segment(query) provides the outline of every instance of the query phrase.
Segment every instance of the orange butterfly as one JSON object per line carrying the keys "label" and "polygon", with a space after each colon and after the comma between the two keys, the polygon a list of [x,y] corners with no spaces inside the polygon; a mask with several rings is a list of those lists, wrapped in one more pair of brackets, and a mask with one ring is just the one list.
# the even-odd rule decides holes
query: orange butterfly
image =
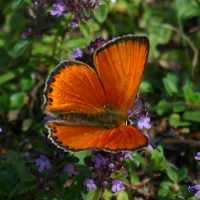
{"label": "orange butterfly", "polygon": [[46,86],[44,92],[45,101],[42,107],[47,115],[51,116],[52,120],[48,121],[46,126],[49,130],[49,138],[60,148],[66,151],[73,152],[91,149],[115,152],[122,151],[132,151],[148,145],[148,139],[141,131],[134,127],[126,124],[128,117],[127,112],[132,105],[136,97],[143,74],[149,51],[149,39],[145,36],[126,35],[115,39],[105,44],[94,53],[94,61],[97,72],[97,74],[91,67],[84,63],[75,61],[62,61],[51,73],[46,82]]}

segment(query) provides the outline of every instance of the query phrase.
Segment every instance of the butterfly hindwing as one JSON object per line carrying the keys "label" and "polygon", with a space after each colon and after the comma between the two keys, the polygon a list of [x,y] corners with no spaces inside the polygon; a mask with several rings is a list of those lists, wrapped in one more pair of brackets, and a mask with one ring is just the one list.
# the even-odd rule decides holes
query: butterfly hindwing
{"label": "butterfly hindwing", "polygon": [[149,39],[145,36],[141,36],[127,35],[115,39],[107,43],[96,51],[94,57],[94,62],[103,85],[108,102],[111,107],[123,111],[127,112],[132,105],[136,97],[138,90],[143,74],[148,55],[149,47]]}
{"label": "butterfly hindwing", "polygon": [[145,146],[147,146],[148,141],[145,135],[141,133],[138,129],[132,126],[124,125],[126,126],[117,127],[109,130],[102,127],[95,127],[69,126],[61,125],[54,123],[49,123],[46,127],[51,131],[49,136],[51,140],[61,148],[67,151],[72,151],[70,152],[79,151],[93,149],[93,148],[97,150],[103,149],[107,151],[113,151],[115,152],[120,151],[135,150]]}

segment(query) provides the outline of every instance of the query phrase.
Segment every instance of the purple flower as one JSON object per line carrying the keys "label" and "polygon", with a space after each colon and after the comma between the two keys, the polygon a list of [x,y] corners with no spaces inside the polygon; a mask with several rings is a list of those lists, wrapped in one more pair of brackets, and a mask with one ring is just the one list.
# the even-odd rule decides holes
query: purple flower
{"label": "purple flower", "polygon": [[0,128],[0,132],[2,132],[2,128]]}
{"label": "purple flower", "polygon": [[95,162],[95,167],[97,168],[101,165],[99,164],[105,165],[106,164],[106,160],[104,158],[101,154],[97,154],[97,156],[93,158],[92,157],[92,162]]}
{"label": "purple flower", "polygon": [[200,152],[197,152],[197,156],[195,156],[196,161],[197,160],[200,160]]}
{"label": "purple flower", "polygon": [[151,127],[150,123],[149,125],[150,119],[150,117],[142,116],[144,117],[140,117],[137,121],[139,129],[143,129],[145,126],[146,129],[150,129]]}
{"label": "purple flower", "polygon": [[87,180],[82,183],[87,186],[87,191],[90,192],[91,192],[91,188],[92,189],[96,190],[97,188],[95,184],[94,185],[94,180],[92,179],[85,179]]}
{"label": "purple flower", "polygon": [[69,26],[69,27],[74,28],[78,27],[79,23],[74,21],[72,21],[70,25]]}
{"label": "purple flower", "polygon": [[54,118],[50,116],[47,116],[43,118],[45,119],[43,120],[48,121],[55,119]]}
{"label": "purple flower", "polygon": [[124,183],[120,181],[116,180],[113,180],[112,183],[113,187],[112,185],[112,191],[114,192],[118,192],[122,191],[122,188],[120,188],[124,186]]}
{"label": "purple flower", "polygon": [[63,13],[66,9],[65,5],[61,2],[60,2],[56,4],[53,4],[52,8],[54,9],[51,11],[51,15],[57,15],[57,17],[58,17],[64,14],[65,13]]}
{"label": "purple flower", "polygon": [[26,39],[27,38],[27,34],[26,33],[22,33],[21,37],[22,39]]}
{"label": "purple flower", "polygon": [[131,161],[132,160],[133,161],[134,160],[130,153],[131,152],[125,152],[124,154],[124,158],[129,157]]}
{"label": "purple flower", "polygon": [[189,193],[190,192],[194,191],[195,187],[196,186],[189,186],[188,189]]}
{"label": "purple flower", "polygon": [[195,189],[199,191],[194,195],[198,198],[200,198],[200,184],[196,184],[198,185],[195,185]]}
{"label": "purple flower", "polygon": [[189,186],[188,188],[189,192],[191,192],[195,190],[198,190],[198,192],[194,195],[198,198],[200,198],[200,184],[196,184],[195,186]]}
{"label": "purple flower", "polygon": [[36,164],[39,165],[40,165],[39,170],[39,172],[43,171],[45,168],[46,167],[48,169],[52,168],[51,167],[51,165],[49,161],[49,158],[45,156],[41,155],[39,159],[37,161],[36,159]]}
{"label": "purple flower", "polygon": [[75,54],[69,56],[69,58],[74,59],[78,58],[79,57],[83,57],[83,51],[82,51],[77,47],[78,48],[74,49],[74,52]]}
{"label": "purple flower", "polygon": [[[147,148],[149,149],[153,149],[152,145],[148,144]],[[144,133],[147,138],[149,139],[149,135],[146,133]]]}
{"label": "purple flower", "polygon": [[71,164],[67,164],[69,165],[65,165],[63,171],[63,172],[67,171],[70,177],[74,174],[75,175],[79,174],[77,173],[79,172],[74,171],[74,166]]}

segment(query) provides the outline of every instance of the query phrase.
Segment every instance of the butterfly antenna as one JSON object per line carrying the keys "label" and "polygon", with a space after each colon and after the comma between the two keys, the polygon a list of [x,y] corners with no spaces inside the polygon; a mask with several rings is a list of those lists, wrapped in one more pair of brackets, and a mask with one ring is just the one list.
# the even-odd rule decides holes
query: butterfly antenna
{"label": "butterfly antenna", "polygon": [[162,151],[151,141],[149,142],[151,146],[152,146],[160,152]]}

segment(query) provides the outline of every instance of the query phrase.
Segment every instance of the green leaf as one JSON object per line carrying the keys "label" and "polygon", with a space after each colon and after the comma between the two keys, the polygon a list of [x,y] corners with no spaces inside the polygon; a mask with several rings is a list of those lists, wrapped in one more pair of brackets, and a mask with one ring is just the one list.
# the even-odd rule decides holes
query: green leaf
{"label": "green leaf", "polygon": [[185,198],[185,199],[189,199],[194,196],[197,191],[196,190],[189,192],[188,190],[188,186],[182,186],[177,192],[177,194]]}
{"label": "green leaf", "polygon": [[53,187],[53,190],[58,191],[56,192],[62,193],[64,189],[64,184],[68,181],[69,177],[68,172],[65,172],[57,176],[55,176],[55,180],[52,187]]}
{"label": "green leaf", "polygon": [[17,92],[19,93],[12,94],[10,97],[10,108],[13,109],[19,109],[23,107],[24,106],[24,102],[26,95],[26,93],[22,92]]}
{"label": "green leaf", "polygon": [[97,9],[96,10],[92,10],[94,15],[97,20],[97,21],[102,22],[104,22],[106,20],[108,12],[108,7],[105,3],[104,5],[99,5]]}
{"label": "green leaf", "polygon": [[101,196],[102,192],[102,188],[98,188],[95,190],[93,190],[87,194],[86,199],[87,200],[99,200]]}
{"label": "green leaf", "polygon": [[9,184],[8,186],[8,181],[5,179],[1,177],[0,178],[0,194],[7,195],[10,193]]}
{"label": "green leaf", "polygon": [[132,174],[130,176],[130,180],[131,184],[135,184],[135,183],[139,182],[140,178],[139,180],[139,176],[136,176]]}
{"label": "green leaf", "polygon": [[32,77],[25,77],[20,79],[21,87],[21,91],[26,91],[31,89],[31,87],[32,89],[35,83],[35,79]]}
{"label": "green leaf", "polygon": [[172,10],[174,7],[177,11],[180,17],[185,20],[186,19],[188,19],[193,18],[198,16],[199,12],[199,7],[197,2],[196,1],[186,0],[176,0],[178,1],[173,3],[175,4],[172,4]]}
{"label": "green leaf", "polygon": [[158,170],[160,171],[166,168],[165,163],[165,159],[163,150],[164,149],[160,146],[157,147],[159,148],[161,152],[157,151],[159,150],[154,150],[154,151],[151,158],[152,160],[152,166],[151,164],[152,171],[158,171]]}
{"label": "green leaf", "polygon": [[111,199],[114,195],[115,194],[110,191],[105,191],[107,192],[103,192],[102,196],[104,200],[111,200]]}
{"label": "green leaf", "polygon": [[0,95],[0,111],[2,111],[6,116],[9,111],[9,103],[10,105],[9,99],[10,97],[9,96],[5,94],[6,95]]}
{"label": "green leaf", "polygon": [[12,8],[15,10],[17,10],[24,4],[26,0],[13,0],[12,3]]}
{"label": "green leaf", "polygon": [[100,26],[96,23],[93,21],[90,25],[90,29],[94,31],[96,31],[100,29]]}
{"label": "green leaf", "polygon": [[22,184],[21,184],[18,191],[18,195],[26,192],[30,190],[31,190],[37,186],[38,185],[34,182],[26,182]]}
{"label": "green leaf", "polygon": [[173,183],[169,181],[163,181],[160,185],[161,187],[169,190],[171,186],[172,187],[173,187]]}
{"label": "green leaf", "polygon": [[23,54],[23,53],[26,49],[32,42],[32,41],[24,39],[22,39],[16,43],[11,52],[11,55],[13,59],[15,59],[21,55]]}
{"label": "green leaf", "polygon": [[7,158],[6,161],[7,164],[12,164],[17,162],[19,158],[19,155],[17,154],[18,153],[12,150],[8,151],[6,153]]}
{"label": "green leaf", "polygon": [[17,170],[15,170],[9,175],[8,180],[10,191],[16,190],[17,186],[18,186],[17,183],[18,177]]}
{"label": "green leaf", "polygon": [[149,93],[153,94],[154,92],[153,88],[150,82],[146,81],[142,81],[139,88],[139,93]]}
{"label": "green leaf", "polygon": [[176,112],[181,112],[185,110],[185,106],[181,105],[182,106],[177,106],[173,107],[173,111]]}
{"label": "green leaf", "polygon": [[172,114],[169,119],[169,122],[170,126],[176,127],[181,126],[189,126],[191,123],[190,122],[182,121],[181,122],[180,115],[176,114]]}
{"label": "green leaf", "polygon": [[158,116],[159,115],[160,116],[166,114],[164,113],[168,113],[170,110],[170,108],[169,107],[165,107],[166,103],[167,104],[169,103],[165,100],[160,100],[157,105],[157,106],[161,106],[164,108],[160,108],[156,110]]}
{"label": "green leaf", "polygon": [[115,200],[129,200],[128,194],[124,191],[120,191],[122,192],[119,192],[118,196],[117,194],[117,199]]}
{"label": "green leaf", "polygon": [[72,163],[70,164],[74,163],[78,163],[79,162],[79,158],[78,158],[74,156],[67,156],[67,157],[63,162],[62,160],[62,164],[66,164],[64,165],[69,164]]}
{"label": "green leaf", "polygon": [[19,67],[17,69],[12,71],[8,71],[4,74],[0,76],[0,84],[2,84],[7,82],[14,78],[20,74],[25,70]]}
{"label": "green leaf", "polygon": [[[168,196],[169,193],[170,195],[170,190],[162,188],[162,190],[161,188],[158,192],[158,194],[160,198]],[[167,200],[167,199],[166,198],[166,200]],[[169,200],[170,200],[170,199],[169,198]]]}
{"label": "green leaf", "polygon": [[79,27],[81,32],[86,39],[90,42],[92,39],[91,31],[89,26],[86,22],[82,21],[79,23]]}
{"label": "green leaf", "polygon": [[193,94],[193,91],[191,87],[187,85],[185,85],[183,86],[184,96],[186,101],[192,103],[190,102],[190,98]]}
{"label": "green leaf", "polygon": [[79,47],[80,49],[85,48],[86,43],[87,45],[87,40],[85,38],[81,38],[71,39],[71,38],[67,41],[66,46],[69,48],[75,48]]}
{"label": "green leaf", "polygon": [[177,171],[173,170],[175,169],[170,168],[170,167],[166,169],[167,174],[170,180],[175,183],[179,183],[181,181],[186,177],[187,173],[187,168],[184,166],[182,167]]}
{"label": "green leaf", "polygon": [[25,166],[23,162],[17,162],[17,164],[15,165],[18,175],[20,182],[24,182],[28,180],[27,177],[27,173],[25,169]]}
{"label": "green leaf", "polygon": [[92,156],[91,151],[82,151],[84,152],[79,152],[74,154],[75,157],[79,158],[79,160],[78,164],[84,164],[82,165],[86,164],[84,162],[84,158],[87,156],[91,156],[91,154]]}
{"label": "green leaf", "polygon": [[178,77],[174,74],[168,73],[166,78],[164,78],[162,79],[166,90],[169,95],[173,97],[177,97],[178,95]]}
{"label": "green leaf", "polygon": [[[141,155],[136,152],[132,153],[131,154],[134,159],[133,163],[134,162],[138,164],[136,164],[139,168],[140,163],[141,164],[142,168],[142,170],[145,170],[147,167],[144,159]],[[138,161],[139,163],[137,163]]]}
{"label": "green leaf", "polygon": [[191,121],[200,122],[200,111],[194,110],[186,110],[183,114],[183,119],[186,120]]}

